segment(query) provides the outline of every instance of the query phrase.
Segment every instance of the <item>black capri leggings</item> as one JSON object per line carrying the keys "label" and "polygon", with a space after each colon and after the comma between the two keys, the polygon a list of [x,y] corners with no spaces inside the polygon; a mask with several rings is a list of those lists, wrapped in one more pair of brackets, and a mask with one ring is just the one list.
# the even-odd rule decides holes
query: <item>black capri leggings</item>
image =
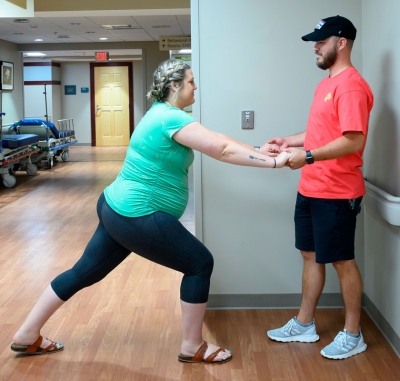
{"label": "black capri leggings", "polygon": [[157,212],[150,215],[135,218],[125,217],[112,210],[102,194],[99,199],[97,206],[97,211],[100,221],[96,231],[87,246],[82,256],[73,267],[55,278],[51,284],[54,291],[60,299],[66,301],[80,290],[100,281],[116,267],[132,252],[152,261],[183,273],[183,277],[180,292],[181,300],[188,303],[207,303],[211,276],[213,268],[213,258],[209,250],[180,223],[178,219],[164,212]]}

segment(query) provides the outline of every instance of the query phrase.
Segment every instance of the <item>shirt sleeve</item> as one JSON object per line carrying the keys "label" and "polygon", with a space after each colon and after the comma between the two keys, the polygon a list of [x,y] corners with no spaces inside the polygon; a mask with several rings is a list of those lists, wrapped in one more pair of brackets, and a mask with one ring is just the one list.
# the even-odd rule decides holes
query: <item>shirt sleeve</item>
{"label": "shirt sleeve", "polygon": [[349,91],[341,95],[337,104],[337,114],[339,119],[339,123],[342,133],[353,131],[357,131],[361,132],[365,135],[367,134],[369,118],[368,103],[368,96],[364,91],[358,90],[352,90],[354,91]]}
{"label": "shirt sleeve", "polygon": [[170,138],[178,131],[186,125],[195,121],[195,119],[185,111],[178,109],[170,109],[166,114],[166,116],[163,122],[163,129],[165,134]]}

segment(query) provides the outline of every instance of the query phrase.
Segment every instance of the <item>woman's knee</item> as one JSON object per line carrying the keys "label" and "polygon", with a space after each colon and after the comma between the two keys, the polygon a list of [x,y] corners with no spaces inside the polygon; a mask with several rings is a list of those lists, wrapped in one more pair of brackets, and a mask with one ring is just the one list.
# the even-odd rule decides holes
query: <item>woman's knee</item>
{"label": "woman's knee", "polygon": [[204,274],[204,276],[212,277],[211,276],[214,265],[214,259],[211,253],[209,252],[197,257],[194,261],[193,260],[190,267],[187,271],[183,272],[187,275]]}

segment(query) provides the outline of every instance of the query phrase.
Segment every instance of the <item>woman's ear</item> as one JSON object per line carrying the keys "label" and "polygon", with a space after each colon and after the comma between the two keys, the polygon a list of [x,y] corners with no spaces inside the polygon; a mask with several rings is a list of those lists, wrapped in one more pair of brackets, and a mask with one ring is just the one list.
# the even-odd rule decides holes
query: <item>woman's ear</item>
{"label": "woman's ear", "polygon": [[179,85],[176,81],[172,81],[171,84],[171,89],[175,91],[177,91],[179,87]]}

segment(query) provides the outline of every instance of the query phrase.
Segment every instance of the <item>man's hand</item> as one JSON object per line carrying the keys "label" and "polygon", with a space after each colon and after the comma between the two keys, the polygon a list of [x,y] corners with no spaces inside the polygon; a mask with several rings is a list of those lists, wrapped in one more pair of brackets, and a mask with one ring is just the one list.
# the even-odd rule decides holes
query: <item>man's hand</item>
{"label": "man's hand", "polygon": [[298,149],[290,148],[285,150],[288,152],[291,152],[291,155],[288,160],[286,164],[286,165],[290,167],[290,169],[295,170],[303,167],[306,163],[306,152]]}
{"label": "man's hand", "polygon": [[260,153],[270,156],[276,156],[286,148],[288,148],[288,145],[284,138],[277,137],[270,140],[262,146],[260,148]]}
{"label": "man's hand", "polygon": [[279,145],[266,143],[262,146],[261,145],[259,152],[263,154],[268,156],[275,157],[281,152]]}

